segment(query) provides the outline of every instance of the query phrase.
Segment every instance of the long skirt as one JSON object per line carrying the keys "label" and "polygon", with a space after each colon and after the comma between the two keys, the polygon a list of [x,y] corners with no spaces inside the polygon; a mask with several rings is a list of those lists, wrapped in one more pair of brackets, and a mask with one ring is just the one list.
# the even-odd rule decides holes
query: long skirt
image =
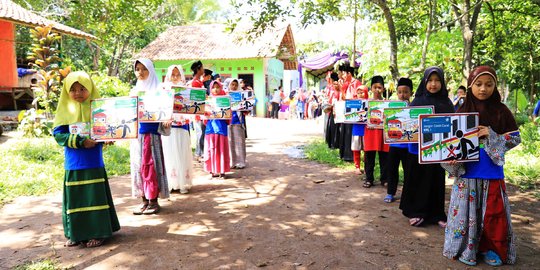
{"label": "long skirt", "polygon": [[352,124],[337,124],[340,126],[339,141],[339,148],[340,158],[345,161],[353,161],[353,154],[351,149],[352,137]]}
{"label": "long skirt", "polygon": [[172,128],[170,136],[162,136],[163,149],[165,168],[167,175],[168,185],[170,189],[190,190],[192,184],[192,180],[194,171],[193,166],[193,156],[191,146],[190,135],[188,131],[182,128]]}
{"label": "long skirt", "polygon": [[231,163],[232,166],[240,167],[242,168],[246,166],[246,144],[245,131],[244,127],[240,124],[232,124],[228,126],[228,137],[230,149],[230,153]]}
{"label": "long skirt", "polygon": [[132,196],[137,197],[144,197],[147,199],[155,199],[159,193],[159,198],[168,198],[170,194],[163,158],[161,135],[153,134],[139,134],[139,138],[136,140],[132,140],[130,150],[131,162]]}
{"label": "long skirt", "polygon": [[65,170],[62,211],[62,217],[65,237],[75,242],[111,237],[112,233],[120,229],[120,225],[116,213],[105,169],[103,168],[94,168],[96,169],[69,170]]}
{"label": "long skirt", "polygon": [[492,250],[498,254],[503,262],[510,264],[514,264],[516,260],[516,252],[510,214],[510,206],[504,180],[493,180],[477,179],[457,178],[453,186],[450,200],[448,220],[445,235],[443,255],[451,259],[459,257],[468,261],[476,260],[476,253]]}
{"label": "long skirt", "polygon": [[337,125],[334,121],[334,117],[332,113],[333,112],[329,112],[328,120],[326,124],[326,141],[329,148],[334,149],[338,148],[339,147],[338,142],[336,139],[338,133],[338,129]]}
{"label": "long skirt", "polygon": [[445,172],[439,164],[418,164],[418,155],[411,154],[409,153],[407,159],[407,174],[405,177],[400,205],[400,208],[405,216],[409,218],[422,218],[428,222],[433,223],[440,221],[446,221],[447,219],[444,209],[445,195]]}
{"label": "long skirt", "polygon": [[216,134],[206,134],[204,143],[204,167],[205,171],[214,174],[223,174],[230,171],[230,166],[229,145],[227,136]]}

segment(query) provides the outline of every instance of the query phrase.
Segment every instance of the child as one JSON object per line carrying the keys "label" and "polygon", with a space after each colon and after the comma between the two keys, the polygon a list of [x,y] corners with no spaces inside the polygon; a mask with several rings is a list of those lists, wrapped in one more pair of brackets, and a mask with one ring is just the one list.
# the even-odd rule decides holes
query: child
{"label": "child", "polygon": [[72,72],[66,77],[60,96],[54,123],[54,137],[58,144],[65,147],[65,170],[62,212],[64,235],[68,240],[64,246],[72,247],[84,243],[86,247],[94,247],[101,246],[106,238],[112,237],[112,232],[120,230],[120,226],[115,210],[102,156],[102,144],[84,136],[76,134],[70,134],[70,125],[80,123],[89,125],[91,120],[90,101],[100,97],[99,93],[89,75],[84,72]]}
{"label": "child", "polygon": [[[441,227],[446,227],[446,215],[444,209],[445,181],[445,173],[439,164],[418,164],[418,144],[409,144],[409,152],[406,164],[408,172],[405,177],[400,206],[403,214],[409,218],[409,224],[412,226],[421,226],[425,221],[437,224]],[[430,67],[425,70],[424,75],[419,85],[414,98],[409,106],[434,106],[434,113],[453,113],[454,111],[452,103],[448,97],[448,93],[445,82],[443,70],[438,67]]]}
{"label": "child", "polygon": [[[188,193],[192,185],[193,169],[193,160],[189,130],[189,123],[187,119],[186,119],[177,115],[173,116],[180,121],[173,121],[170,136],[162,136],[163,150],[165,169],[170,190],[178,190],[183,194]],[[165,79],[164,87],[169,88],[173,85],[185,85],[185,79],[181,65],[171,65],[168,69]]]}
{"label": "child", "polygon": [[[359,175],[363,175],[365,172],[361,165],[363,146],[363,139],[365,132],[365,124],[352,124],[352,135],[351,148],[353,155],[353,160],[356,168]],[[358,99],[368,99],[368,90],[367,86],[363,85],[359,85],[356,90],[356,93],[351,98]]]}
{"label": "child", "polygon": [[[384,199],[384,202],[389,203],[393,202],[395,200],[394,196],[396,195],[397,188],[399,180],[399,163],[401,162],[402,167],[405,175],[408,173],[406,163],[408,151],[408,144],[402,143],[404,144],[391,144],[389,153],[388,158],[388,179],[387,194]],[[400,101],[405,101],[409,104],[409,100],[412,93],[413,85],[412,81],[408,78],[399,78],[397,86],[397,96]]]}
{"label": "child", "polygon": [[[227,124],[227,120],[215,119],[207,121],[204,142],[204,169],[211,174],[212,177],[225,178],[225,173],[230,171],[230,162]],[[221,84],[217,81],[213,81],[210,86],[212,96],[226,95]]]}
{"label": "child", "polygon": [[[228,137],[229,141],[231,162],[232,168],[241,169],[245,168],[246,164],[246,148],[245,139],[246,141],[245,133],[246,135],[245,128],[245,112],[239,111],[233,111],[231,125],[228,126]],[[236,79],[232,79],[228,86],[228,91],[239,91],[239,84]]]}
{"label": "child", "polygon": [[443,255],[451,259],[458,258],[463,263],[471,266],[476,265],[477,253],[482,254],[485,262],[492,266],[498,266],[503,263],[514,264],[516,259],[516,253],[510,215],[510,206],[505,185],[503,168],[504,162],[504,154],[509,150],[518,145],[521,141],[517,125],[511,112],[501,101],[501,97],[497,89],[497,77],[494,69],[488,66],[479,66],[470,73],[467,83],[468,87],[464,104],[460,108],[458,112],[479,112],[480,160],[475,162],[445,164],[444,167],[457,176],[453,185],[449,207],[448,225],[445,231],[445,238]]}
{"label": "child", "polygon": [[[364,135],[365,169],[366,179],[363,185],[364,188],[369,188],[373,186],[374,180],[375,157],[378,153],[380,170],[380,181],[384,187],[387,183],[387,156],[389,149],[389,145],[384,143],[383,134],[383,129],[374,129],[366,128]],[[372,90],[374,100],[382,100],[382,94],[385,90],[383,77],[378,75],[371,78],[371,92]]]}
{"label": "child", "polygon": [[[144,215],[156,214],[161,210],[158,201],[158,196],[165,198],[169,198],[169,191],[167,177],[164,167],[161,134],[166,135],[170,132],[170,123],[139,123],[139,135],[137,140],[132,140],[130,152],[131,165],[132,193],[133,196],[142,198],[142,204],[133,210],[133,214],[137,215],[146,214]],[[134,68],[137,79],[135,87],[131,90],[130,95],[134,96],[140,94],[140,92],[160,91],[159,82],[154,69],[153,63],[148,59],[142,58],[135,61]]]}
{"label": "child", "polygon": [[[195,155],[199,163],[202,158],[204,151],[204,132],[206,127],[200,116],[196,114],[194,124],[196,138],[195,149]],[[202,77],[204,73],[204,68],[202,63],[200,60],[193,63],[190,68],[193,73],[193,80],[188,84],[195,88],[204,88],[203,80]]]}

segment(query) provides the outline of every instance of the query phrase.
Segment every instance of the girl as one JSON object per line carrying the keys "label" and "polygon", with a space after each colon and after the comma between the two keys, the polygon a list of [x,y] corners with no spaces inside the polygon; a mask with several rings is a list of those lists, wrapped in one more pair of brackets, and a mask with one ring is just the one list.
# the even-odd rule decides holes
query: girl
{"label": "girl", "polygon": [[[198,161],[200,162],[204,152],[204,132],[206,128],[204,122],[198,114],[193,118],[195,118],[194,129],[195,129],[196,139],[195,155]],[[193,80],[188,84],[193,87],[198,88],[204,88],[204,83],[203,85],[202,77],[204,73],[204,68],[202,63],[200,60],[193,63],[190,68],[193,73]],[[207,95],[209,94],[207,90]]]}
{"label": "girl", "polygon": [[[409,144],[409,153],[407,159],[408,172],[405,176],[400,207],[404,215],[408,217],[410,226],[420,226],[426,221],[437,224],[441,227],[446,227],[446,215],[444,209],[445,181],[445,173],[439,164],[424,164],[420,165],[418,162],[418,144]],[[430,67],[425,70],[423,78],[418,87],[414,99],[409,106],[422,106],[433,105],[435,113],[454,113],[453,105],[448,97],[448,93],[445,82],[443,70],[438,67]]]}
{"label": "girl", "polygon": [[[193,158],[191,148],[191,143],[189,131],[189,122],[184,117],[178,117],[179,122],[173,121],[172,123],[172,127],[170,136],[162,136],[163,149],[165,168],[167,175],[168,182],[170,190],[180,190],[180,193],[184,194],[188,193],[192,185],[193,169]],[[165,87],[170,89],[172,85],[185,85],[185,79],[182,67],[178,65],[173,65],[168,68],[168,71],[165,80]]]}
{"label": "girl", "polygon": [[[142,204],[133,210],[133,214],[137,215],[144,214],[155,214],[160,211],[160,207],[158,203],[158,196],[165,198],[169,198],[169,191],[166,172],[164,167],[161,134],[168,135],[170,132],[170,123],[139,123],[139,135],[137,140],[132,140],[130,151],[132,187],[132,196],[142,198]],[[153,63],[148,59],[142,58],[135,61],[134,68],[137,79],[135,87],[131,90],[130,95],[134,96],[146,91],[160,91],[159,82],[154,69]]]}
{"label": "girl", "polygon": [[492,266],[498,266],[503,263],[514,264],[516,259],[516,253],[510,215],[510,206],[505,185],[503,168],[504,162],[504,154],[509,150],[518,145],[521,141],[517,125],[511,112],[501,101],[501,97],[497,89],[497,77],[495,72],[490,66],[479,66],[472,71],[468,78],[468,86],[464,104],[460,107],[459,112],[479,112],[480,160],[475,162],[444,164],[447,170],[457,176],[453,185],[449,207],[448,225],[445,231],[445,238],[443,255],[449,258],[457,258],[466,265],[476,265],[476,257],[478,252],[483,255],[484,262]]}
{"label": "girl", "polygon": [[[245,113],[248,112],[237,111],[233,111],[231,125],[228,126],[228,130],[229,136],[228,136],[230,148],[231,165],[232,168],[241,169],[245,168],[246,164],[246,148],[245,139],[246,141],[245,133]],[[237,79],[231,79],[227,89],[230,91],[239,91],[239,84]]]}
{"label": "girl", "polygon": [[102,245],[105,239],[111,237],[113,232],[119,230],[120,226],[115,210],[102,156],[102,144],[84,136],[76,134],[70,134],[70,125],[80,123],[89,125],[91,120],[90,101],[100,97],[99,93],[89,75],[84,72],[72,72],[66,78],[60,96],[54,123],[54,137],[58,144],[65,147],[65,172],[63,194],[62,214],[64,234],[68,240],[65,245],[69,247],[83,243],[88,247],[96,247]]}
{"label": "girl", "polygon": [[[382,185],[386,186],[387,180],[387,155],[389,151],[389,145],[384,143],[383,134],[383,129],[371,129],[366,127],[364,134],[364,146],[365,160],[364,164],[366,179],[363,185],[364,188],[369,188],[373,186],[374,180],[375,158],[377,153],[379,158],[380,174],[380,180]],[[371,92],[372,90],[374,100],[383,100],[382,94],[384,91],[384,80],[382,76],[374,76],[371,80]]]}
{"label": "girl", "polygon": [[335,102],[343,99],[343,95],[341,93],[341,86],[339,83],[339,77],[337,73],[333,72],[330,77],[332,82],[332,90],[329,95],[329,102],[328,100],[329,105],[327,109],[329,115],[326,128],[326,141],[329,148],[334,149],[339,148],[339,127],[334,121],[335,115],[334,117],[333,107]]}
{"label": "girl", "polygon": [[[407,160],[408,148],[408,144],[404,143],[400,144],[391,144],[390,147],[388,157],[388,179],[387,194],[384,198],[384,202],[391,203],[395,200],[394,196],[396,195],[399,178],[399,167],[400,161],[405,175],[408,173],[406,164]],[[413,86],[412,80],[408,78],[399,78],[397,86],[397,96],[399,101],[405,101],[409,103],[412,92]]]}
{"label": "girl", "polygon": [[[227,120],[214,119],[216,120],[208,120],[206,126],[204,144],[204,169],[211,174],[212,177],[225,178],[225,173],[230,171],[230,162],[227,126]],[[210,86],[212,96],[226,95],[221,84],[217,81],[213,81]]]}
{"label": "girl", "polygon": [[[353,154],[353,160],[356,168],[359,175],[363,175],[365,172],[361,165],[363,146],[363,139],[365,131],[365,124],[352,124],[352,131],[351,150]],[[353,99],[368,99],[368,89],[366,85],[357,84],[361,82],[355,79],[354,83],[351,85],[359,85],[353,87],[356,87],[356,93],[350,97]]]}

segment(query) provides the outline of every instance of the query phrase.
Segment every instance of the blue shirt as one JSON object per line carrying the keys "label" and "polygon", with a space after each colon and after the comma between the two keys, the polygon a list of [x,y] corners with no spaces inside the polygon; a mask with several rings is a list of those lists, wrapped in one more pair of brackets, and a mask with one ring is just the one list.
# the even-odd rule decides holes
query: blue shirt
{"label": "blue shirt", "polygon": [[228,136],[227,127],[227,121],[225,120],[208,120],[206,127],[205,134],[217,134],[225,136]]}
{"label": "blue shirt", "polygon": [[408,145],[408,152],[411,154],[418,155],[419,152],[418,149],[419,146],[418,143],[411,143],[409,144]]}
{"label": "blue shirt", "polygon": [[352,135],[355,136],[364,136],[365,128],[365,124],[353,124],[352,131]]}
{"label": "blue shirt", "polygon": [[539,100],[536,105],[534,109],[533,114],[535,117],[539,117],[538,116],[540,112],[540,100]]}
{"label": "blue shirt", "polygon": [[139,134],[158,134],[159,123],[139,123]]}
{"label": "blue shirt", "polygon": [[[99,168],[103,168],[104,164],[102,154],[102,143],[98,143],[95,147],[91,148],[76,148],[64,147],[64,151],[65,161],[64,166],[65,170],[77,170]],[[53,132],[53,136],[59,133],[65,133],[69,134],[69,125],[63,125],[55,128]]]}
{"label": "blue shirt", "polygon": [[242,114],[241,116],[242,112],[232,111],[232,119],[231,124],[244,124],[245,121],[243,116]]}
{"label": "blue shirt", "polygon": [[408,149],[409,145],[409,143],[400,143],[396,144],[390,144],[391,149],[392,148],[395,148]]}
{"label": "blue shirt", "polygon": [[460,177],[472,179],[504,179],[504,171],[502,166],[497,166],[491,159],[487,154],[484,149],[485,148],[480,148],[479,161],[471,162],[464,162],[466,173]]}
{"label": "blue shirt", "polygon": [[189,131],[190,128],[189,124],[184,124],[186,125],[173,125],[170,127],[175,128],[179,128],[184,129],[188,131]]}

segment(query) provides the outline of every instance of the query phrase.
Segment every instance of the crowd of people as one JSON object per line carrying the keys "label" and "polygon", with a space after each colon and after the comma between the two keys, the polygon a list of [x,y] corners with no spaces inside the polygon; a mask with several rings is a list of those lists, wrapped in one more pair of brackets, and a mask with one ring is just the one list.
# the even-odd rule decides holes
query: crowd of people
{"label": "crowd of people", "polygon": [[[270,98],[272,118],[278,118],[278,113],[285,103],[298,119],[308,119],[324,113],[326,142],[330,148],[338,148],[342,159],[354,162],[357,174],[364,176],[363,188],[371,188],[375,183],[374,171],[377,155],[380,169],[380,183],[388,190],[383,202],[390,203],[395,201],[399,177],[398,169],[401,163],[404,173],[403,186],[399,207],[411,226],[437,225],[445,229],[443,255],[470,265],[476,265],[478,253],[488,265],[514,264],[516,257],[508,198],[506,192],[503,169],[505,152],[521,142],[515,118],[501,100],[497,87],[497,74],[490,66],[480,66],[472,71],[463,92],[455,102],[450,101],[443,70],[438,67],[429,67],[413,93],[413,82],[407,78],[399,78],[396,91],[398,100],[405,101],[412,106],[434,106],[434,113],[448,113],[459,112],[479,112],[480,160],[466,163],[418,164],[418,144],[384,144],[382,129],[372,129],[363,124],[351,124],[335,123],[333,107],[336,101],[348,99],[364,99],[383,100],[389,98],[383,76],[373,76],[368,87],[354,76],[355,69],[345,64],[338,71],[329,74],[327,88],[320,94],[298,90],[285,97],[282,89],[277,89]],[[211,178],[222,178],[233,169],[246,168],[246,111],[233,111],[232,120],[177,117],[165,122],[139,123],[138,139],[131,141],[130,154],[132,195],[140,199],[142,203],[133,210],[134,215],[158,214],[160,210],[158,199],[168,198],[171,192],[188,193],[193,181],[193,160],[190,136],[190,125],[195,129],[196,136],[195,155]],[[99,93],[89,75],[83,72],[72,72],[65,78],[54,123],[54,136],[58,144],[65,147],[65,171],[62,213],[66,246],[83,245],[96,248],[120,228],[108,182],[102,155],[103,144],[84,136],[70,133],[69,124],[90,122],[90,101],[99,97]],[[229,78],[224,81],[206,72],[201,61],[192,63],[193,80],[186,81],[183,68],[179,66],[169,66],[164,82],[158,81],[152,61],[138,58],[133,65],[137,81],[130,94],[135,95],[147,91],[164,91],[176,84],[208,89],[208,96],[220,96],[245,87],[241,80]],[[445,211],[445,170],[455,178],[448,211]]]}
{"label": "crowd of people", "polygon": [[[301,120],[314,119],[322,115],[323,93],[315,91],[316,90],[305,91],[301,88],[293,89],[287,96],[284,92],[282,87],[279,87],[279,89],[275,89],[274,92],[266,97],[268,101],[267,103],[268,111],[266,117],[274,119],[299,119]],[[282,115],[280,118],[280,111]]]}
{"label": "crowd of people", "polygon": [[[338,72],[329,72],[325,99],[327,103],[322,105],[325,112],[325,139],[329,148],[339,149],[341,159],[354,162],[357,173],[364,179],[363,188],[371,188],[375,183],[374,171],[377,155],[380,172],[380,184],[388,190],[383,202],[390,203],[395,202],[399,178],[399,169],[400,163],[403,171],[403,185],[399,207],[411,226],[417,227],[433,224],[445,229],[443,255],[451,259],[456,259],[469,266],[476,266],[478,256],[486,263],[492,266],[515,263],[516,257],[514,239],[510,215],[510,206],[506,192],[503,169],[505,153],[520,143],[519,131],[513,115],[502,102],[497,87],[497,74],[490,66],[479,66],[470,73],[466,85],[459,88],[453,101],[450,100],[443,69],[436,67],[427,68],[414,93],[413,82],[408,78],[402,78],[398,80],[395,99],[406,102],[411,106],[433,106],[435,114],[477,112],[479,116],[478,136],[480,140],[480,157],[478,161],[459,163],[455,161],[444,163],[420,164],[418,156],[418,143],[384,144],[383,129],[373,129],[364,124],[335,123],[333,107],[337,101],[349,99],[360,99],[381,100],[388,99],[383,76],[372,76],[369,88],[353,76],[355,69],[347,65],[341,65]],[[445,185],[446,173],[454,178],[448,210],[445,212]]]}

